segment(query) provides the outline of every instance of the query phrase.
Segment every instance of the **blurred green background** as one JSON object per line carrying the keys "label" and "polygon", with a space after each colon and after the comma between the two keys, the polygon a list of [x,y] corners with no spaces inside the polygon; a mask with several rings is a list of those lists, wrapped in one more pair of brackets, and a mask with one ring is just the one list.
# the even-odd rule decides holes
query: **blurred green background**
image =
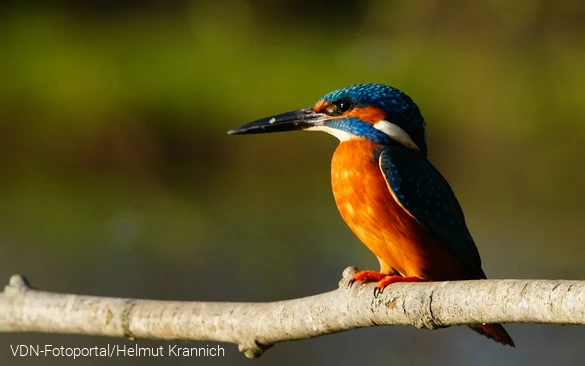
{"label": "blurred green background", "polygon": [[[0,3],[0,278],[23,272],[40,289],[85,294],[179,300],[266,301],[305,296],[334,289],[346,265],[377,270],[378,262],[347,228],[337,212],[330,190],[329,161],[338,141],[324,134],[296,133],[243,137],[227,136],[226,130],[256,118],[308,106],[328,91],[350,84],[366,82],[386,83],[404,90],[418,103],[427,121],[431,161],[443,172],[457,193],[483,258],[485,272],[493,278],[584,278],[585,260],[585,3],[570,0],[466,1],[267,1],[78,1]],[[532,325],[509,325],[519,349],[502,348],[462,327],[430,332],[407,327],[370,328],[277,346],[257,361],[246,361],[235,345],[225,344],[225,359],[172,359],[172,364],[307,364],[510,365],[582,365],[585,361],[585,328]],[[8,365],[58,365],[79,362],[63,358],[12,358],[9,345],[18,343],[88,346],[131,342],[104,338],[46,335],[1,334],[0,363]],[[81,359],[83,365],[155,365],[167,359]],[[140,345],[167,345],[163,342],[139,341]]]}

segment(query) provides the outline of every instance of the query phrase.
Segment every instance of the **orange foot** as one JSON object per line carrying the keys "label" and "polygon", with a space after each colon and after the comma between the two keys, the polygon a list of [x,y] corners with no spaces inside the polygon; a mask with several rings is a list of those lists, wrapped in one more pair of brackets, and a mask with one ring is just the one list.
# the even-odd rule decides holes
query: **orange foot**
{"label": "orange foot", "polygon": [[355,282],[359,281],[372,282],[377,282],[376,286],[374,290],[374,296],[376,297],[383,292],[384,288],[393,283],[400,282],[420,282],[424,280],[414,276],[409,276],[405,277],[396,275],[389,275],[382,273],[374,271],[361,271],[352,276],[348,286],[352,286]]}
{"label": "orange foot", "polygon": [[361,271],[353,275],[349,282],[349,286],[352,286],[355,282],[359,281],[370,282],[376,282],[380,281],[388,275],[380,272],[372,271],[364,270],[366,271]]}
{"label": "orange foot", "polygon": [[383,278],[377,282],[376,286],[374,289],[374,297],[378,297],[388,285],[398,282],[422,282],[422,279],[415,276],[406,276],[406,277],[394,275],[388,275]]}

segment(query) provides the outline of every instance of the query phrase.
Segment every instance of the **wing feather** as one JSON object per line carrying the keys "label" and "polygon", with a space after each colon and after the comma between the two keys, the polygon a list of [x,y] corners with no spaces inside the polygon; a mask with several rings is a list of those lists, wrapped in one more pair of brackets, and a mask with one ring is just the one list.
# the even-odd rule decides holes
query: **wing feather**
{"label": "wing feather", "polygon": [[467,227],[462,209],[447,181],[429,161],[417,151],[401,147],[395,148],[388,147],[382,151],[379,158],[379,164],[392,195],[399,205],[423,226],[439,243],[443,245],[454,255],[465,264],[471,278],[486,278],[481,268],[481,260],[475,243]]}

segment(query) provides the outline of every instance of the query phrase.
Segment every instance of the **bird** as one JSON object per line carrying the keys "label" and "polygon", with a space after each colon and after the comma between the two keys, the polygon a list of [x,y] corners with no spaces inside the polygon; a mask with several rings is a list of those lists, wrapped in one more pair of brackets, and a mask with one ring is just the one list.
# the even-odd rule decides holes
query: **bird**
{"label": "bird", "polygon": [[[232,135],[252,134],[301,130],[326,132],[338,138],[340,142],[334,153],[331,164],[331,182],[334,199],[341,216],[352,231],[379,260],[380,271],[358,271],[349,282],[350,287],[356,282],[376,282],[373,296],[378,296],[388,285],[398,282],[414,282],[486,279],[477,247],[467,226],[462,208],[448,182],[427,157],[428,151],[425,120],[418,106],[407,94],[396,88],[382,84],[355,84],[329,92],[309,107],[260,119],[240,126],[227,132]],[[515,347],[513,340],[501,324],[480,324],[468,325],[473,330],[501,344]]]}

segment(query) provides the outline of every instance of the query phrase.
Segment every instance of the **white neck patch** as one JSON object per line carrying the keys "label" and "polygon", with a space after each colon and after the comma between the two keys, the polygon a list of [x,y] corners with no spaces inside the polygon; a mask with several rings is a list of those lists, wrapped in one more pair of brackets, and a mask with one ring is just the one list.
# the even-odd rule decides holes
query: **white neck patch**
{"label": "white neck patch", "polygon": [[357,138],[357,136],[355,136],[345,131],[333,128],[326,126],[315,126],[305,129],[308,131],[321,131],[326,132],[336,137],[342,142],[348,141],[351,139]]}
{"label": "white neck patch", "polygon": [[374,128],[382,132],[388,136],[395,141],[398,142],[406,147],[417,150],[420,150],[418,146],[414,143],[408,133],[401,128],[397,125],[385,120],[382,120],[372,125]]}

